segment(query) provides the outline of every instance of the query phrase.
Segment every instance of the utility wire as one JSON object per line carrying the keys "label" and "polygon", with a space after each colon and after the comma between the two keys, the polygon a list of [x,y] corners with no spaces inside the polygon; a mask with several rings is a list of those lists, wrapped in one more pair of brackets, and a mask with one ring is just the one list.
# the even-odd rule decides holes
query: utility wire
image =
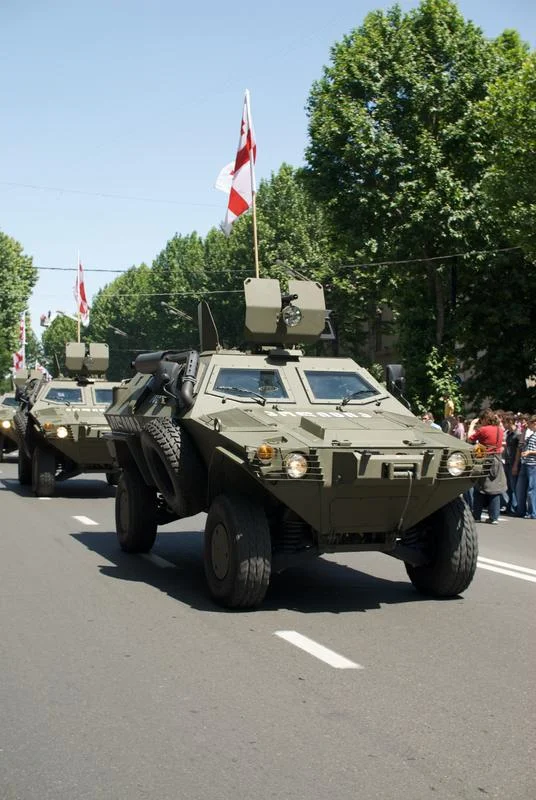
{"label": "utility wire", "polygon": [[157,198],[122,195],[113,193],[93,192],[83,190],[22,183],[12,182],[0,181],[0,185],[59,193],[63,193],[112,199],[136,201],[142,202],[167,204],[183,206],[192,206],[221,209],[221,205],[200,203],[196,203],[188,201],[181,201]]}
{"label": "utility wire", "polygon": [[[498,248],[487,250],[477,250],[447,254],[439,256],[416,258],[410,258],[398,260],[370,261],[360,263],[346,264],[329,268],[334,270],[353,269],[364,267],[400,265],[416,263],[423,263],[479,255],[491,255],[499,253],[509,252],[522,249],[519,245],[514,247]],[[137,268],[134,266],[127,269],[104,269],[84,267],[84,272],[110,273],[117,273],[124,274],[132,269]],[[77,271],[77,266],[71,267],[35,267],[40,271]],[[234,269],[224,270],[229,272],[238,273],[251,271],[250,267],[242,267]],[[311,269],[306,265],[302,265],[300,269]]]}

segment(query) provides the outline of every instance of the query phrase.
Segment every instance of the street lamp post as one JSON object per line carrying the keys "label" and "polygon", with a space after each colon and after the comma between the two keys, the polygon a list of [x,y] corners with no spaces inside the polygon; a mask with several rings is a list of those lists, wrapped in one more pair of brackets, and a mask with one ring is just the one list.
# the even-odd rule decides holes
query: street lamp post
{"label": "street lamp post", "polygon": [[167,312],[175,316],[186,319],[190,321],[194,321],[192,317],[186,313],[174,307],[165,301],[161,301],[160,304]]}

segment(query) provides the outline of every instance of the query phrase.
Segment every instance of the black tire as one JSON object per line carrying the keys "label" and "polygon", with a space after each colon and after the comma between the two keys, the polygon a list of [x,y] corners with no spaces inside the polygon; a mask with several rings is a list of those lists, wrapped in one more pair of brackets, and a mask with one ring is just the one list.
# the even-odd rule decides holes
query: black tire
{"label": "black tire", "polygon": [[17,412],[13,418],[13,427],[18,445],[19,451],[23,450],[25,453],[28,459],[30,459],[32,454],[30,447],[28,425],[28,415],[22,412]]}
{"label": "black tire", "polygon": [[120,478],[121,473],[118,469],[117,471],[107,472],[106,475],[106,480],[109,486],[115,487],[118,483]]}
{"label": "black tire", "polygon": [[2,463],[4,459],[4,438],[1,434],[0,437],[0,463]]}
{"label": "black tire", "polygon": [[56,458],[53,452],[39,445],[34,448],[31,461],[31,472],[32,488],[37,497],[49,497],[54,495],[55,491]]}
{"label": "black tire", "polygon": [[22,447],[19,447],[18,454],[18,476],[19,484],[23,486],[30,485],[32,484],[32,464],[31,459],[27,456]]}
{"label": "black tire", "polygon": [[141,432],[141,442],[145,458],[153,480],[168,506],[180,517],[187,517],[198,513],[205,509],[206,477],[206,469],[188,433],[170,419],[154,419]]}
{"label": "black tire", "polygon": [[464,500],[460,496],[429,517],[420,529],[418,539],[420,545],[430,558],[430,563],[422,566],[405,565],[409,577],[416,589],[423,593],[439,597],[450,597],[457,596],[469,586],[476,572],[478,552],[478,541],[475,523],[471,512]]}
{"label": "black tire", "polygon": [[122,550],[129,553],[145,553],[150,551],[154,543],[157,532],[156,512],[157,508],[156,490],[146,485],[138,469],[128,468],[122,471],[117,488],[115,500],[115,508],[116,530],[119,543]]}
{"label": "black tire", "polygon": [[204,538],[204,559],[205,573],[211,595],[219,603],[230,608],[259,606],[264,599],[269,583],[271,571],[271,544],[268,520],[261,506],[242,496],[219,495],[213,502],[209,510],[206,522]]}

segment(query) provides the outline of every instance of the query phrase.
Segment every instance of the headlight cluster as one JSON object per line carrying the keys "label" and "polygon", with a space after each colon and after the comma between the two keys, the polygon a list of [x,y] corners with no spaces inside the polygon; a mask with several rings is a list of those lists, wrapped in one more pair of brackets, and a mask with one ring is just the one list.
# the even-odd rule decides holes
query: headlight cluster
{"label": "headlight cluster", "polygon": [[454,452],[448,457],[447,462],[447,467],[448,471],[452,476],[457,477],[463,474],[466,469],[468,465],[465,456],[460,452]]}
{"label": "headlight cluster", "polygon": [[67,427],[63,425],[56,427],[54,423],[48,421],[43,424],[43,428],[45,432],[51,434],[55,433],[58,439],[63,439],[69,437],[69,431]]}
{"label": "headlight cluster", "polygon": [[1,425],[2,429],[7,430],[11,427],[11,422],[8,420],[3,420],[1,423]]}
{"label": "headlight cluster", "polygon": [[[283,467],[287,474],[291,478],[301,478],[308,472],[308,462],[306,456],[301,453],[289,453],[283,460]],[[267,443],[263,443],[255,450],[255,455],[259,462],[264,466],[269,466],[276,456],[276,448]]]}

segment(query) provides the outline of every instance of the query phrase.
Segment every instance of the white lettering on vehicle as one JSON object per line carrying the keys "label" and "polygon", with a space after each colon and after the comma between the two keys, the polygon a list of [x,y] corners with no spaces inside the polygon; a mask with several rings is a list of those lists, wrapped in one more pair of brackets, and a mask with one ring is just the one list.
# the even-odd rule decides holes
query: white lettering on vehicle
{"label": "white lettering on vehicle", "polygon": [[370,418],[372,415],[365,412],[347,412],[343,413],[334,411],[333,412],[323,411],[316,412],[304,411],[298,411],[294,412],[288,411],[271,411],[267,410],[263,412],[270,417],[303,417],[301,416],[309,417],[332,418],[344,418],[348,417],[355,418]]}

